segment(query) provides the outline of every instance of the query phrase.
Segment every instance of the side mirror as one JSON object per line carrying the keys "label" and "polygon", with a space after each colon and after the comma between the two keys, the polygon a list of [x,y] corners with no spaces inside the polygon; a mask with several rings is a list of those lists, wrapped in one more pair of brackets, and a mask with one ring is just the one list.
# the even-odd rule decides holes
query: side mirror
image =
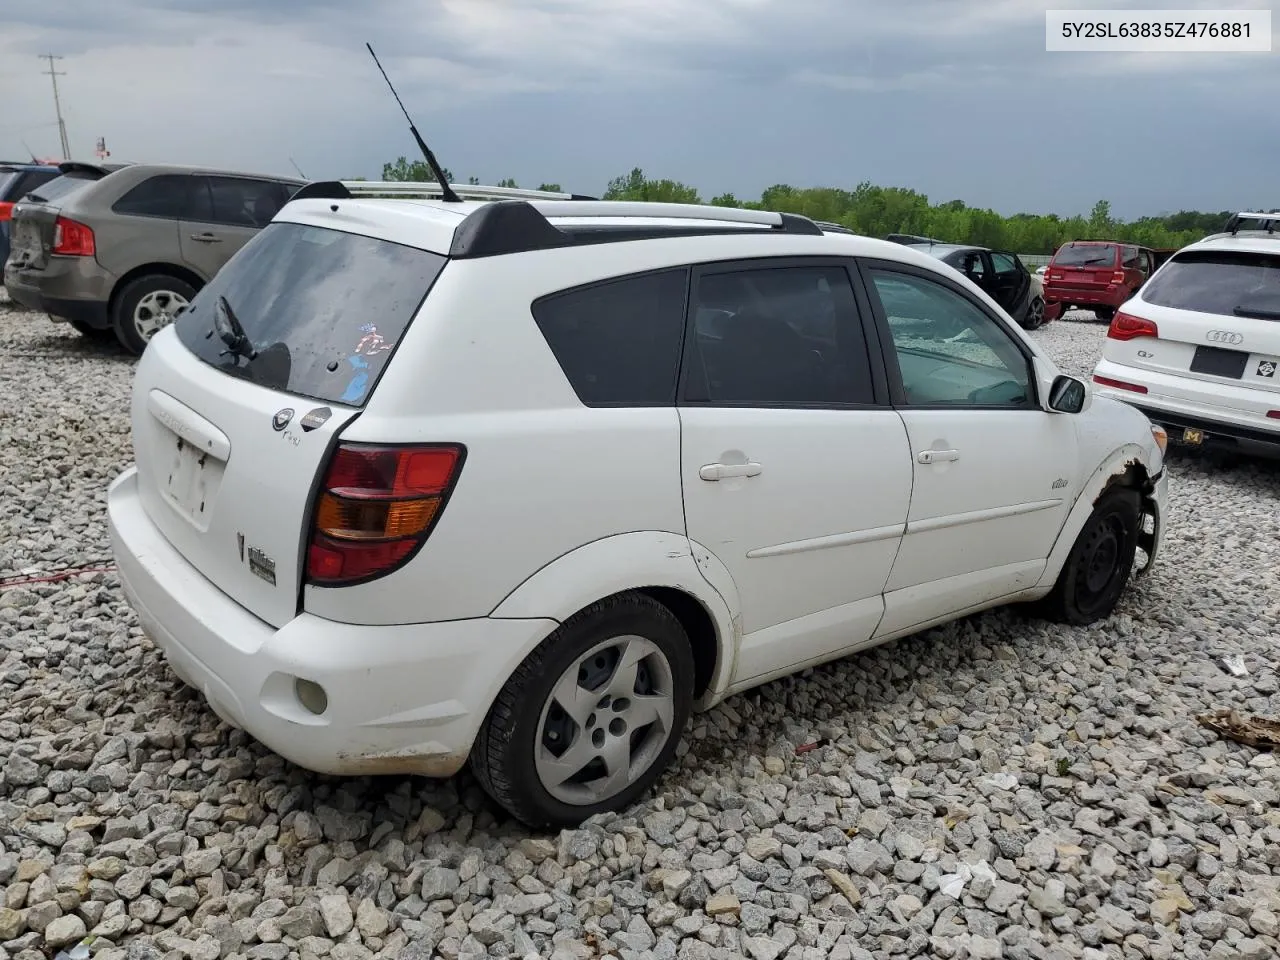
{"label": "side mirror", "polygon": [[1082,412],[1085,407],[1087,392],[1085,384],[1080,380],[1060,374],[1053,382],[1048,397],[1048,407],[1052,412],[1075,414]]}

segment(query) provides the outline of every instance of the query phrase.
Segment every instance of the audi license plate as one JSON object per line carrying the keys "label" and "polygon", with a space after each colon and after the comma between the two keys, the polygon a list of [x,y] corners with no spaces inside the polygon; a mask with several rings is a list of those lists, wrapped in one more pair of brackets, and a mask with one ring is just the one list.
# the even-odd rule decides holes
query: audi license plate
{"label": "audi license plate", "polygon": [[1202,430],[1188,427],[1183,430],[1182,440],[1189,445],[1199,445],[1203,443],[1204,439],[1204,434]]}

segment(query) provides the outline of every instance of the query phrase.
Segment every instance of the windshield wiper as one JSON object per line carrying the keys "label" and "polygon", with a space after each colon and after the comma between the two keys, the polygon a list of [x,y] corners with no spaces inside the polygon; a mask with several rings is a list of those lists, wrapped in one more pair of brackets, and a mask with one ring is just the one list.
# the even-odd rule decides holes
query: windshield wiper
{"label": "windshield wiper", "polygon": [[218,308],[215,312],[215,327],[220,337],[229,349],[223,353],[239,356],[251,361],[257,357],[257,351],[253,346],[225,296],[219,296],[216,302]]}
{"label": "windshield wiper", "polygon": [[1267,309],[1259,307],[1250,307],[1242,305],[1233,308],[1233,314],[1239,317],[1252,318],[1271,320],[1280,320],[1280,309]]}

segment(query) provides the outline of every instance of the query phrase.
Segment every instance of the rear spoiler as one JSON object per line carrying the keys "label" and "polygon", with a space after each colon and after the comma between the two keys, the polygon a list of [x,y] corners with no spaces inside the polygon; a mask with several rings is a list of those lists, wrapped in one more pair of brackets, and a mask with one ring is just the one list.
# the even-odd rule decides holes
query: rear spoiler
{"label": "rear spoiler", "polygon": [[58,169],[62,175],[74,173],[86,173],[95,174],[99,177],[103,177],[124,167],[129,164],[96,164],[74,161],[69,161],[57,164]]}

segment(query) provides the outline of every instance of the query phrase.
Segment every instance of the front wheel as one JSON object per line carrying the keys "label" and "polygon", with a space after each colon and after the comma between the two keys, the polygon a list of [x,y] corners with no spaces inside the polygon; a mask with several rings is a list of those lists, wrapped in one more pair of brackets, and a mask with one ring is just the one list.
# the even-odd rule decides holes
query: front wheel
{"label": "front wheel", "polygon": [[647,791],[670,763],[692,707],[694,666],[689,640],[680,623],[668,609],[645,595],[624,594],[602,600],[564,622],[526,658],[500,691],[481,728],[470,756],[471,767],[487,793],[517,819],[534,828],[576,826],[595,814],[623,809]]}
{"label": "front wheel", "polygon": [[1039,604],[1039,612],[1049,619],[1077,626],[1085,626],[1106,618],[1114,611],[1132,573],[1141,527],[1142,506],[1141,495],[1131,488],[1116,488],[1100,498],[1073,546],[1053,589]]}
{"label": "front wheel", "polygon": [[119,294],[114,305],[112,321],[115,333],[122,346],[135,355],[141,355],[152,337],[175,319],[179,311],[194,298],[196,291],[188,282],[163,274],[150,274],[131,281]]}

